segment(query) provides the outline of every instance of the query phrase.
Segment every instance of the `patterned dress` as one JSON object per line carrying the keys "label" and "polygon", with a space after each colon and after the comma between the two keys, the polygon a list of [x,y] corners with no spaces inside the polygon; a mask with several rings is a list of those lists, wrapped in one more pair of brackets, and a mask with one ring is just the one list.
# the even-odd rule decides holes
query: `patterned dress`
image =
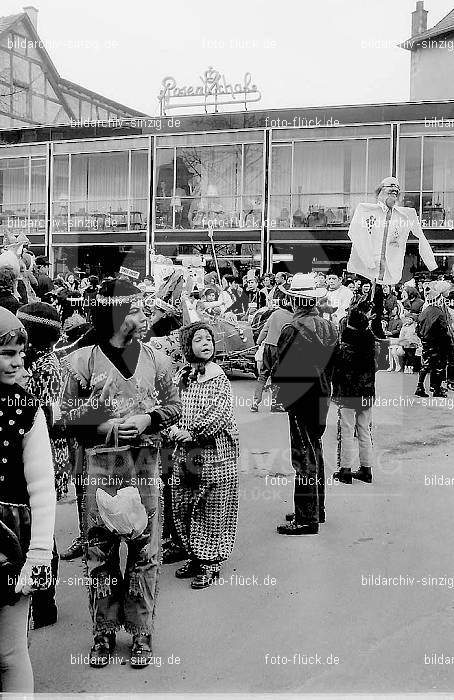
{"label": "patterned dress", "polygon": [[55,473],[55,487],[58,501],[68,494],[68,474],[70,470],[67,438],[62,434],[61,429],[54,426],[54,421],[58,419],[62,397],[63,387],[62,369],[56,356],[53,352],[45,351],[39,351],[33,356],[29,369],[32,374],[26,389],[39,400],[45,414],[51,442]]}
{"label": "patterned dress", "polygon": [[[219,570],[220,563],[228,559],[232,552],[236,536],[239,496],[237,463],[239,456],[238,431],[233,411],[233,403],[230,383],[220,366],[213,364],[207,365],[206,377],[199,375],[198,381],[192,382],[182,394],[182,414],[179,427],[193,434],[198,450],[189,450],[184,445],[176,449],[174,476],[172,480],[172,511],[176,530],[189,556],[198,560],[211,571]],[[199,479],[188,481],[188,470],[199,470]]]}

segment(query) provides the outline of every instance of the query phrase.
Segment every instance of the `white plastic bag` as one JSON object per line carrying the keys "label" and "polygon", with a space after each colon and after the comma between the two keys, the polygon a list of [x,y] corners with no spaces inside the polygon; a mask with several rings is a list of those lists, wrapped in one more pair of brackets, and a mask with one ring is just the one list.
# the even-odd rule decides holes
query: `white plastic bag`
{"label": "white plastic bag", "polygon": [[96,492],[96,500],[99,512],[102,519],[109,530],[120,535],[131,537],[133,539],[141,535],[147,526],[148,520],[147,513],[141,500],[139,490],[135,487],[126,487],[118,490],[116,495],[112,497],[107,492],[102,489],[98,488]]}

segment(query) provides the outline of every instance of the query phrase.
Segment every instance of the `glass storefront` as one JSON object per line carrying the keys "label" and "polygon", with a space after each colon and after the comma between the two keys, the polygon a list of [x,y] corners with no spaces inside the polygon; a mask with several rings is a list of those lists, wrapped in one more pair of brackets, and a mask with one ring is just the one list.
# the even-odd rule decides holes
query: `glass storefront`
{"label": "glass storefront", "polygon": [[[52,232],[118,232],[145,231],[148,226],[148,187],[149,179],[148,166],[149,154],[148,149],[132,150],[125,141],[123,150],[90,153],[85,152],[55,153],[53,161],[52,197],[53,212],[52,221]],[[80,151],[84,150],[84,144],[79,144]],[[110,147],[106,143],[106,150]]]}
{"label": "glass storefront", "polygon": [[109,275],[115,276],[119,271],[120,267],[123,266],[140,274],[140,280],[146,275],[146,246],[97,246],[53,246],[54,275],[76,271],[88,275],[92,274],[101,277]]}
{"label": "glass storefront", "polygon": [[269,221],[271,229],[347,227],[358,203],[373,199],[375,186],[391,172],[390,136],[374,138],[370,137],[332,140],[310,140],[306,133],[304,141],[295,140],[277,143],[272,146]]}
{"label": "glass storefront", "polygon": [[47,203],[47,160],[45,156],[25,156],[12,158],[0,158],[0,224],[16,233],[43,233],[46,229]]}
{"label": "glass storefront", "polygon": [[[303,270],[313,261],[347,261],[349,246],[347,229],[357,203],[375,200],[374,190],[381,180],[396,170],[403,189],[403,205],[415,207],[425,228],[454,228],[454,133],[423,132],[423,125],[409,122],[393,128],[390,123],[322,128],[269,129],[257,128],[220,131],[105,137],[71,140],[58,137],[54,141],[0,146],[0,225],[35,236],[31,243],[52,257],[56,271],[78,268],[98,274],[113,274],[122,264],[145,274],[147,257],[152,249],[179,262],[192,255],[203,255],[207,270],[215,269],[208,229],[213,228],[218,260],[223,274],[231,270],[289,264],[289,268]],[[432,240],[450,245],[451,235],[447,229]],[[48,200],[52,206],[49,220]]]}
{"label": "glass storefront", "polygon": [[155,166],[155,230],[201,230],[209,228],[224,229],[249,228],[260,229],[262,222],[263,194],[263,133],[260,143],[241,143],[241,134],[223,134],[224,141],[232,140],[236,143],[181,146],[177,140],[175,145],[162,145],[161,140],[157,139]]}
{"label": "glass storefront", "polygon": [[423,227],[441,227],[450,229],[454,228],[454,136],[406,136],[402,135],[399,142],[399,175],[404,194],[403,201],[404,205],[414,207],[417,211]]}
{"label": "glass storefront", "polygon": [[[260,249],[260,244],[246,243],[215,243],[216,256],[220,274],[244,275],[248,269],[260,269],[261,258]],[[212,247],[206,244],[192,245],[182,244],[178,245],[164,244],[156,244],[155,253],[170,258],[177,264],[184,264],[188,259],[201,258],[205,273],[216,271],[216,267]]]}
{"label": "glass storefront", "polygon": [[348,260],[351,247],[348,242],[336,244],[325,243],[321,244],[312,241],[307,241],[302,243],[273,243],[270,247],[270,268],[273,273],[280,271],[287,272],[294,275],[297,272],[326,271],[333,265],[340,265],[345,268]]}

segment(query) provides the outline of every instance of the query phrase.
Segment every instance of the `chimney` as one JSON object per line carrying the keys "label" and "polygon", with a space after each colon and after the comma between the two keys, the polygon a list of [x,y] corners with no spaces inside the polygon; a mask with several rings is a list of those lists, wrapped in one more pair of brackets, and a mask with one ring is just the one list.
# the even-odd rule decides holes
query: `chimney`
{"label": "chimney", "polygon": [[33,6],[25,6],[27,7],[23,7],[23,10],[28,16],[35,29],[36,30],[37,30],[38,10],[38,9]]}
{"label": "chimney", "polygon": [[416,10],[412,12],[412,31],[411,36],[413,37],[422,33],[427,30],[427,19],[428,11],[424,9],[424,0],[418,0],[416,3]]}

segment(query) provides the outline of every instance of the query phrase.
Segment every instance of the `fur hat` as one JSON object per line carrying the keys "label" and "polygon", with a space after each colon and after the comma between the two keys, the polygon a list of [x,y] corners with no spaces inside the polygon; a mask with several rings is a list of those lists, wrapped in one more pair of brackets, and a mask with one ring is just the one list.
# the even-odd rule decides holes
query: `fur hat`
{"label": "fur hat", "polygon": [[44,302],[38,301],[21,306],[17,312],[17,317],[23,324],[28,334],[31,344],[36,347],[46,347],[56,342],[60,336],[62,327],[59,314],[56,308],[51,305]]}
{"label": "fur hat", "polygon": [[[195,357],[192,347],[192,339],[197,331],[203,329],[208,331],[212,338],[214,348],[215,346],[215,340],[213,331],[209,324],[201,321],[197,321],[185,326],[180,329],[180,345],[187,362],[192,363],[199,363],[204,361],[199,358]],[[212,357],[206,362],[214,359],[214,352]]]}

